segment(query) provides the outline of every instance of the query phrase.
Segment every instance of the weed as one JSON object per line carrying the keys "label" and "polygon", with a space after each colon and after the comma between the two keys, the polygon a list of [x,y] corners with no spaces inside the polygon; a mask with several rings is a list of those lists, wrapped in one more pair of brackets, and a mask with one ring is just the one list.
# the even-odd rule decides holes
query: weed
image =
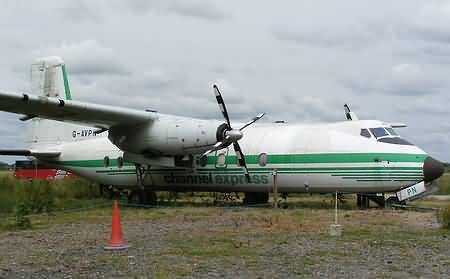
{"label": "weed", "polygon": [[448,205],[448,206],[442,209],[438,212],[438,219],[441,224],[443,228],[448,229],[450,229],[450,205]]}
{"label": "weed", "polygon": [[439,190],[438,190],[437,194],[444,195],[450,195],[450,174],[448,173],[447,173],[441,177],[438,182],[439,186]]}

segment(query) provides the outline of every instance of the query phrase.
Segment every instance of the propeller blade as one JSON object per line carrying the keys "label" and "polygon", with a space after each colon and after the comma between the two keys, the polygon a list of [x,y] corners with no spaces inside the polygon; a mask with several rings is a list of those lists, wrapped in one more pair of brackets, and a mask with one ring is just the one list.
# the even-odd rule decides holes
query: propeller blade
{"label": "propeller blade", "polygon": [[215,151],[222,149],[226,147],[231,143],[229,142],[230,136],[226,136],[224,140],[222,141],[216,142],[213,147],[209,150],[202,154],[202,157],[207,155]]}
{"label": "propeller blade", "polygon": [[218,150],[222,149],[222,147],[221,146],[225,143],[220,141],[218,142],[214,145],[212,149],[208,150],[202,154],[202,158],[204,156],[206,156],[211,153]]}
{"label": "propeller blade", "polygon": [[266,113],[262,113],[260,114],[259,114],[250,121],[248,122],[243,126],[239,129],[241,131],[250,125],[262,118],[265,114]]}
{"label": "propeller blade", "polygon": [[224,101],[220,92],[217,86],[217,85],[214,84],[213,87],[217,102],[222,113],[224,117],[227,122],[229,128],[231,129],[231,126],[228,114]]}
{"label": "propeller blade", "polygon": [[233,142],[233,144],[238,161],[240,166],[244,168],[244,175],[245,175],[248,182],[250,182],[250,177],[247,165],[246,166],[245,158],[239,145],[237,142]]}

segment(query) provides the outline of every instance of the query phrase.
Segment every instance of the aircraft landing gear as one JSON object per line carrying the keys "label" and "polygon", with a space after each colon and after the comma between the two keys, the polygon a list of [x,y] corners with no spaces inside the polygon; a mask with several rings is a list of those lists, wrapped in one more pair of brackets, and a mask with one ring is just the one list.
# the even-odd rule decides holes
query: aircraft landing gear
{"label": "aircraft landing gear", "polygon": [[357,205],[359,209],[368,209],[370,206],[370,201],[371,201],[377,204],[379,208],[384,208],[385,206],[385,199],[384,194],[381,196],[372,193],[369,193],[365,194],[357,194]]}
{"label": "aircraft landing gear", "polygon": [[[139,187],[139,189],[134,190],[129,194],[128,199],[128,203],[132,204],[145,205],[156,205],[157,201],[156,193],[150,190],[145,180],[147,175],[149,175],[150,166],[146,167],[137,163],[135,166],[136,168],[137,184]],[[151,180],[151,175],[150,178]]]}
{"label": "aircraft landing gear", "polygon": [[369,207],[369,199],[366,195],[358,194],[357,195],[357,205],[359,209],[368,209]]}
{"label": "aircraft landing gear", "polygon": [[397,196],[392,196],[386,199],[384,193],[381,196],[377,194],[373,194],[369,193],[365,194],[364,193],[362,194],[357,194],[357,205],[359,209],[367,209],[370,207],[369,203],[371,201],[377,204],[379,209],[380,208],[392,208],[394,204],[400,204],[404,205],[405,203],[403,200],[402,202],[398,200]]}
{"label": "aircraft landing gear", "polygon": [[393,206],[397,204],[400,205],[404,205],[407,203],[404,201],[399,201],[397,197],[398,196],[393,196],[386,199],[385,203],[385,207],[388,208],[393,208]]}
{"label": "aircraft landing gear", "polygon": [[145,189],[146,185],[145,180],[147,175],[149,174],[150,166],[146,167],[140,164],[135,164],[137,180],[137,185],[141,187],[141,189]]}
{"label": "aircraft landing gear", "polygon": [[243,204],[248,205],[264,204],[268,203],[269,197],[269,193],[263,192],[246,192],[243,200]]}
{"label": "aircraft landing gear", "polygon": [[136,189],[131,192],[128,197],[128,202],[129,204],[138,205],[156,205],[157,203],[157,197],[155,192],[153,191],[144,190],[140,189]]}
{"label": "aircraft landing gear", "polygon": [[110,199],[114,198],[115,194],[115,192],[113,186],[109,185],[100,184],[99,186],[99,190],[100,196],[106,198],[106,199]]}

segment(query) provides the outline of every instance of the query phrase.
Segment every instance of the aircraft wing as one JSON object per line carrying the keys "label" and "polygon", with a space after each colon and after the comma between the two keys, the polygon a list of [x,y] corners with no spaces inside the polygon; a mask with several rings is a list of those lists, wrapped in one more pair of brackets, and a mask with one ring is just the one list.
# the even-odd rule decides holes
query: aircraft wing
{"label": "aircraft wing", "polygon": [[142,111],[134,109],[88,103],[70,100],[66,100],[50,97],[45,97],[22,93],[18,93],[4,92],[0,91],[0,110],[13,113],[24,114],[25,116],[20,120],[26,120],[37,117],[61,121],[71,122],[104,129],[108,129],[113,126],[132,126],[156,119],[157,115],[153,112]]}

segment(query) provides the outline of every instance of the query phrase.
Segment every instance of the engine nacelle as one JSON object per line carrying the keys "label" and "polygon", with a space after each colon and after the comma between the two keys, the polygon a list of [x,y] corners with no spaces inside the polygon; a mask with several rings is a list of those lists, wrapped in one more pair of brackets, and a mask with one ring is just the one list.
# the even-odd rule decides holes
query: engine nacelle
{"label": "engine nacelle", "polygon": [[211,148],[216,142],[222,138],[224,131],[224,127],[222,122],[214,120],[204,120],[164,115],[159,115],[158,119],[132,128],[128,127],[114,127],[110,129],[108,137],[110,141],[124,151],[136,154],[143,154],[152,156],[171,155],[201,154]]}

